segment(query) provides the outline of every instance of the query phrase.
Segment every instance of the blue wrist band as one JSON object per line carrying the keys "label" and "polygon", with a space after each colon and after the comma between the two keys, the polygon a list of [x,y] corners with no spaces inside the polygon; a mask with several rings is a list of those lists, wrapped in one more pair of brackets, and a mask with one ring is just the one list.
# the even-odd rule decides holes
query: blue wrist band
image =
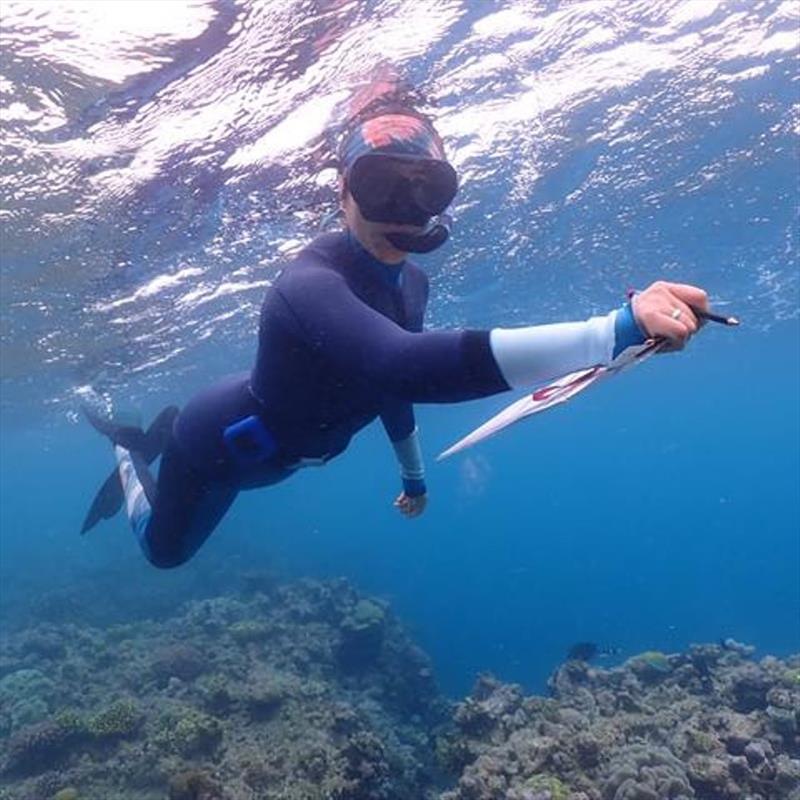
{"label": "blue wrist band", "polygon": [[424,495],[427,493],[426,485],[424,480],[416,479],[410,479],[404,478],[402,481],[404,492],[408,497],[416,497]]}
{"label": "blue wrist band", "polygon": [[636,322],[630,301],[624,304],[617,312],[614,323],[615,343],[613,353],[614,359],[627,348],[633,346],[642,344],[648,339]]}

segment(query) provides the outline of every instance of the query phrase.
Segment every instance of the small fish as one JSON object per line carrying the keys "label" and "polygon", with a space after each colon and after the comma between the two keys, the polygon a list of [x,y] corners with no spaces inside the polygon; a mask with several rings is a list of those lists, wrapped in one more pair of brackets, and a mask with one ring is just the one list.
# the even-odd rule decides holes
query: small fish
{"label": "small fish", "polygon": [[567,653],[567,660],[574,660],[588,662],[597,657],[608,656],[613,656],[619,654],[620,649],[612,647],[601,647],[597,644],[593,642],[578,642],[570,647]]}

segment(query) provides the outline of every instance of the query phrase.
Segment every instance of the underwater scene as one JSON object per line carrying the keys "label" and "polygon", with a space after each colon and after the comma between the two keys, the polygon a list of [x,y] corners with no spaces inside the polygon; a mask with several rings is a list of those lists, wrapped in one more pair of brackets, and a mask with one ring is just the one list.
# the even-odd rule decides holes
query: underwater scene
{"label": "underwater scene", "polygon": [[800,2],[787,0],[4,0],[0,1],[0,800],[800,800]]}

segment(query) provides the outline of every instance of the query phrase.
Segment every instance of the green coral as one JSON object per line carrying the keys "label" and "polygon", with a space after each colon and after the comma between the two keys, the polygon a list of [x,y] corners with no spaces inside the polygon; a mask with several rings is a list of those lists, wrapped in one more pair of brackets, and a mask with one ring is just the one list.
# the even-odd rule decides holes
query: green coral
{"label": "green coral", "polygon": [[656,682],[662,679],[672,671],[672,665],[668,657],[663,653],[659,651],[646,651],[629,659],[626,665],[641,679],[646,682]]}
{"label": "green coral", "polygon": [[694,752],[709,753],[713,751],[715,746],[715,741],[714,737],[707,733],[694,729],[688,729],[686,733],[688,742]]}
{"label": "green coral", "polygon": [[667,656],[662,651],[646,651],[634,657],[634,661],[647,665],[653,669],[663,672],[667,672],[671,671],[671,665]]}
{"label": "green coral", "polygon": [[218,745],[222,736],[222,727],[217,719],[194,708],[188,708],[179,713],[168,713],[162,717],[154,737],[157,744],[171,751],[186,756],[212,752]]}
{"label": "green coral", "polygon": [[535,794],[537,793],[542,794],[546,793],[547,800],[568,800],[570,793],[569,788],[559,779],[550,775],[538,774],[527,780],[524,785],[524,789],[528,790]]}
{"label": "green coral", "polygon": [[232,637],[238,642],[242,644],[263,640],[267,635],[269,630],[266,624],[252,620],[244,620],[236,623],[230,626],[229,631]]}
{"label": "green coral", "polygon": [[85,718],[78,712],[72,709],[63,709],[54,715],[53,719],[58,726],[64,730],[77,733],[85,732],[87,727]]}
{"label": "green coral", "polygon": [[781,682],[785,685],[791,688],[800,688],[800,669],[788,669],[781,675]]}
{"label": "green coral", "polygon": [[133,701],[125,699],[115,702],[89,719],[87,725],[87,731],[96,738],[115,738],[129,736],[135,731],[141,720],[141,715],[137,706]]}
{"label": "green coral", "polygon": [[350,614],[350,620],[352,625],[362,627],[370,627],[383,624],[385,617],[385,613],[382,607],[377,603],[371,600],[361,599],[356,604]]}

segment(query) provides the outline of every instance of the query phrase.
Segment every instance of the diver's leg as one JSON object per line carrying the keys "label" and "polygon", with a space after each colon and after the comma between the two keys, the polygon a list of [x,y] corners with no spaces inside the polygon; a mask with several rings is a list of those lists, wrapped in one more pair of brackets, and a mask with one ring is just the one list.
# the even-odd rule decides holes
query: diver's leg
{"label": "diver's leg", "polygon": [[[84,407],[85,414],[95,428],[109,438],[115,446],[119,446],[123,452],[117,456],[118,463],[130,459],[147,494],[154,495],[153,482],[146,469],[163,451],[170,438],[174,421],[179,412],[178,407],[170,406],[160,412],[146,432],[134,427],[117,425],[97,414],[88,407]],[[125,500],[125,496],[120,479],[121,472],[119,468],[112,471],[96,495],[83,523],[81,534],[85,534],[101,520],[114,516],[122,506]],[[142,470],[142,459],[146,468]]]}
{"label": "diver's leg", "polygon": [[[209,482],[196,474],[174,442],[170,442],[162,457],[157,486],[151,495],[144,486],[137,495],[156,498],[149,504],[149,511],[143,528],[131,515],[131,522],[144,554],[153,565],[162,568],[176,567],[185,562],[194,554],[213,531],[232,503],[238,493],[236,489],[225,483]],[[130,493],[136,514],[137,493],[134,486]],[[139,476],[140,469],[134,468],[133,473]]]}
{"label": "diver's leg", "polygon": [[146,432],[144,446],[141,452],[148,464],[152,462],[158,456],[162,454],[171,437],[175,420],[179,413],[178,406],[168,406],[157,415]]}
{"label": "diver's leg", "polygon": [[143,550],[147,553],[146,546],[146,533],[152,514],[152,507],[156,496],[154,481],[140,455],[115,444],[114,450],[118,465],[118,470],[124,496],[126,511],[133,531]]}
{"label": "diver's leg", "polygon": [[238,494],[237,490],[225,485],[207,486],[192,508],[189,522],[184,534],[176,540],[173,532],[169,530],[167,537],[159,537],[154,526],[153,542],[159,539],[158,557],[161,561],[157,565],[162,567],[177,566],[187,561],[196,553],[220,522]]}

